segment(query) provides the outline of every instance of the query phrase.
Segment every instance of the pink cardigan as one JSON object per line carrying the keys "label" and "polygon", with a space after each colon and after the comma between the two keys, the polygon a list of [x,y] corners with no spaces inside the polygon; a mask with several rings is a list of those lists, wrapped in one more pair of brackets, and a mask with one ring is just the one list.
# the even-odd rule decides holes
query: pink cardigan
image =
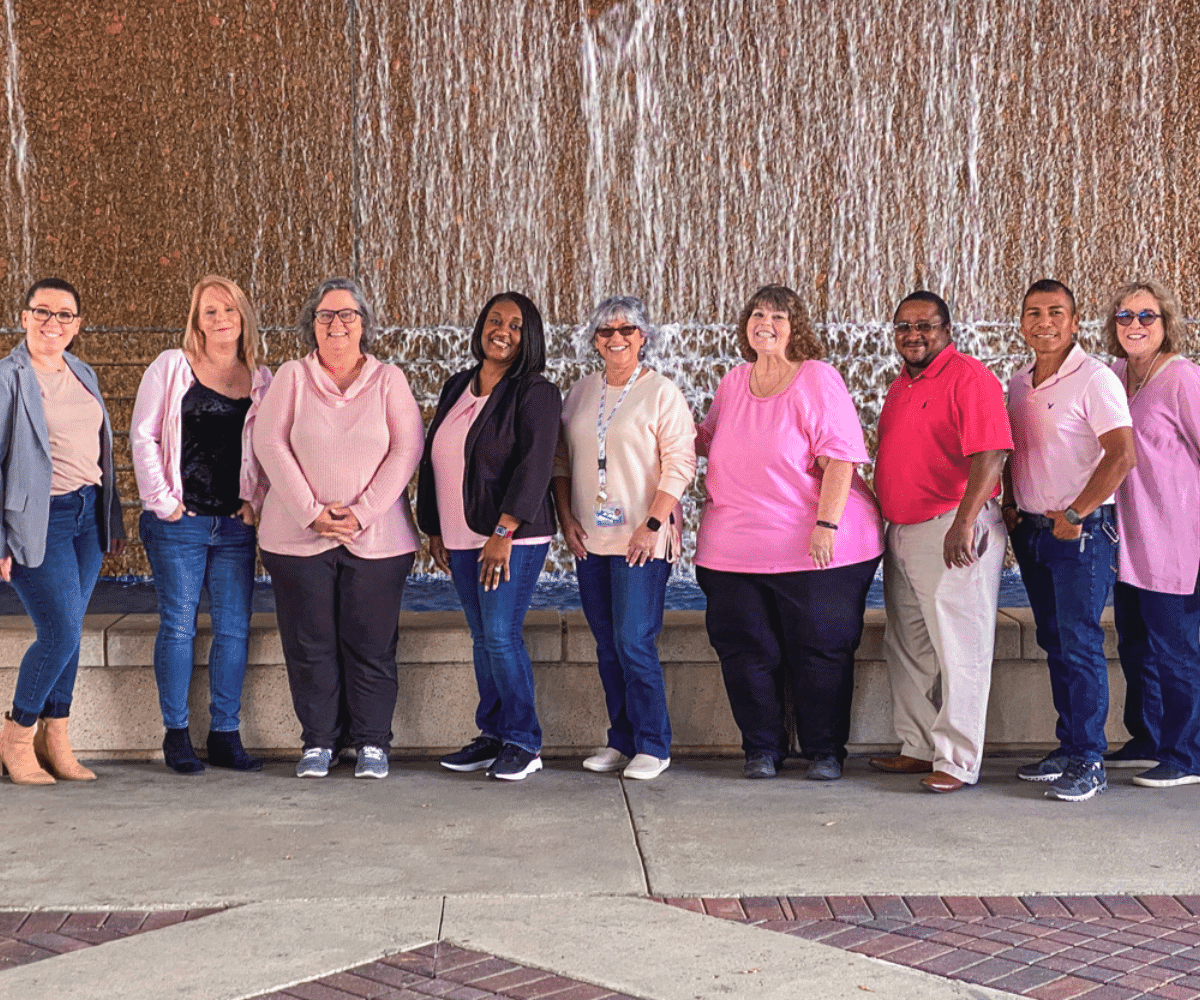
{"label": "pink cardigan", "polygon": [[[173,513],[184,500],[180,464],[182,445],[182,399],[196,381],[185,353],[180,349],[171,349],[160,354],[145,372],[140,384],[130,426],[130,442],[136,479],[144,509],[164,519]],[[252,438],[257,412],[272,378],[269,368],[260,365],[252,376],[251,404],[243,425],[240,482],[240,498],[250,501],[256,512],[261,509],[268,484],[253,453]]]}
{"label": "pink cardigan", "polygon": [[259,542],[264,551],[291,556],[313,556],[343,543],[317,534],[310,526],[327,503],[345,502],[363,529],[344,543],[348,551],[361,558],[387,558],[415,551],[420,545],[413,522],[406,490],[422,455],[424,435],[420,412],[402,369],[368,356],[358,377],[343,394],[321,366],[314,351],[303,359],[282,364],[262,404],[255,430],[255,452],[270,480],[259,527]]}

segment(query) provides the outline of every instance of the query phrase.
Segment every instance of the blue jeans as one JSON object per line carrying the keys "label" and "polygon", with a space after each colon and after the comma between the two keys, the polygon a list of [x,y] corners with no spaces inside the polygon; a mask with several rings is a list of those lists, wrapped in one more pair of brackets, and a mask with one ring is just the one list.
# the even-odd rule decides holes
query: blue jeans
{"label": "blue jeans", "polygon": [[1185,772],[1200,774],[1200,579],[1191,595],[1170,594],[1142,589],[1119,582],[1114,586],[1114,614],[1118,635],[1118,648],[1127,688],[1124,718],[1135,754],[1175,765]]}
{"label": "blue jeans", "polygon": [[146,510],[139,520],[139,532],[154,574],[160,621],[155,644],[154,665],[164,726],[172,730],[189,726],[188,697],[194,661],[193,654],[197,612],[202,588],[208,588],[212,623],[212,644],[208,659],[211,731],[231,732],[239,729],[240,704],[246,668],[255,557],[255,531],[239,517],[188,516],[171,523]]}
{"label": "blue jeans", "polygon": [[544,545],[512,546],[509,564],[511,578],[490,591],[485,591],[479,580],[478,550],[449,550],[449,558],[453,581],[461,601],[473,641],[473,661],[480,699],[476,714],[476,723],[482,735],[535,752],[541,750],[542,734],[536,712],[532,663],[523,640],[522,628],[549,546]]}
{"label": "blue jeans", "polygon": [[39,716],[58,718],[68,717],[77,673],[84,616],[99,573],[103,555],[97,521],[98,488],[89,485],[62,496],[51,497],[45,556],[40,566],[30,568],[13,561],[11,583],[35,625],[36,638],[21,661],[13,700],[12,719],[21,726],[32,726]]}
{"label": "blue jeans", "polygon": [[606,744],[629,757],[641,752],[662,759],[670,757],[671,733],[662,668],[657,654],[656,639],[661,630],[666,587],[671,568],[667,561],[653,558],[641,566],[629,566],[624,556],[591,555],[575,562],[583,611],[596,641],[598,666],[610,722]]}
{"label": "blue jeans", "polygon": [[1106,506],[1085,521],[1080,538],[1068,541],[1055,538],[1050,528],[1035,527],[1029,517],[1023,517],[1010,536],[1035,620],[1037,642],[1047,653],[1053,700],[1058,716],[1056,735],[1065,754],[1090,763],[1100,761],[1107,746],[1104,730],[1108,711],[1107,662],[1103,647],[1104,633],[1100,620],[1115,573],[1117,534],[1112,508]]}

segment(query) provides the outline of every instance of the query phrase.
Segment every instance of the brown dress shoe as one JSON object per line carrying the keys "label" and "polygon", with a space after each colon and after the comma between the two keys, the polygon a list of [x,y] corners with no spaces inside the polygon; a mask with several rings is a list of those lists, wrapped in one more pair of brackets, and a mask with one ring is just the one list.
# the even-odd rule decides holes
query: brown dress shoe
{"label": "brown dress shoe", "polygon": [[967,787],[967,783],[943,771],[933,771],[930,775],[920,780],[920,784],[929,791],[937,793],[947,793],[954,792]]}
{"label": "brown dress shoe", "polygon": [[932,771],[932,763],[901,754],[891,756],[870,758],[868,762],[871,767],[882,772],[897,774],[924,774]]}

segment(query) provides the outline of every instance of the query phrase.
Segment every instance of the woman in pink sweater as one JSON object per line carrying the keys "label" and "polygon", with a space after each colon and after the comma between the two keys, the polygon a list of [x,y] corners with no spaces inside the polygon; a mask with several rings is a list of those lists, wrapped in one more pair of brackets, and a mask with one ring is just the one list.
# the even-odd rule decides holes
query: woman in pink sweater
{"label": "woman in pink sweater", "polygon": [[305,358],[282,364],[262,404],[254,435],[255,451],[270,481],[260,524],[261,555],[274,583],[278,619],[295,710],[303,728],[304,752],[296,771],[298,777],[324,777],[343,745],[358,749],[355,777],[386,777],[397,691],[396,650],[402,590],[419,545],[405,490],[422,454],[423,432],[420,413],[401,368],[383,364],[367,353],[376,335],[375,315],[357,285],[347,278],[332,278],[319,285],[302,308],[296,327],[302,342],[313,349]]}

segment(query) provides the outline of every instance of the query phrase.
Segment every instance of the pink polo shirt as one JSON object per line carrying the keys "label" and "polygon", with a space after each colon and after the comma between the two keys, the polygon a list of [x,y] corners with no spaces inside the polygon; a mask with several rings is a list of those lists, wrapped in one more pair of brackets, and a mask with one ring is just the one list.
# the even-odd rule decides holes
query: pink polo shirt
{"label": "pink polo shirt", "polygon": [[[752,394],[749,383],[752,364],[738,365],[722,379],[696,440],[697,453],[709,456],[705,484],[707,495],[697,536],[696,564],[713,570],[746,573],[781,573],[816,569],[807,551],[817,516],[822,474],[815,460],[820,456],[856,463],[869,461],[857,412],[838,370],[823,362],[808,359],[785,390],[765,400]],[[878,557],[884,548],[882,520],[873,496],[856,471],[836,536],[831,567],[854,564]]]}
{"label": "pink polo shirt", "polygon": [[[1098,438],[1111,430],[1132,425],[1123,384],[1109,368],[1075,344],[1058,371],[1035,389],[1032,384],[1034,362],[1016,372],[1010,379],[1008,409],[1015,447],[1010,462],[1016,502],[1022,510],[1043,515],[1047,510],[1064,510],[1079,496],[1104,455]],[[1111,496],[1104,503],[1114,502]]]}
{"label": "pink polo shirt", "polygon": [[[982,451],[1012,450],[1013,442],[1001,384],[993,374],[976,359],[959,353],[950,343],[914,379],[905,366],[890,387],[879,420],[874,486],[885,520],[901,524],[918,524],[957,508],[965,492],[973,455]],[[992,497],[1000,492],[998,483]]]}
{"label": "pink polo shirt", "polygon": [[[1129,401],[1135,440],[1137,463],[1116,492],[1116,506],[1120,537],[1118,575],[1120,581],[1142,589],[1179,595],[1193,593],[1200,568],[1200,417],[1200,367],[1180,355],[1169,360]],[[1120,359],[1111,366],[1119,379],[1124,377],[1127,361]]]}

